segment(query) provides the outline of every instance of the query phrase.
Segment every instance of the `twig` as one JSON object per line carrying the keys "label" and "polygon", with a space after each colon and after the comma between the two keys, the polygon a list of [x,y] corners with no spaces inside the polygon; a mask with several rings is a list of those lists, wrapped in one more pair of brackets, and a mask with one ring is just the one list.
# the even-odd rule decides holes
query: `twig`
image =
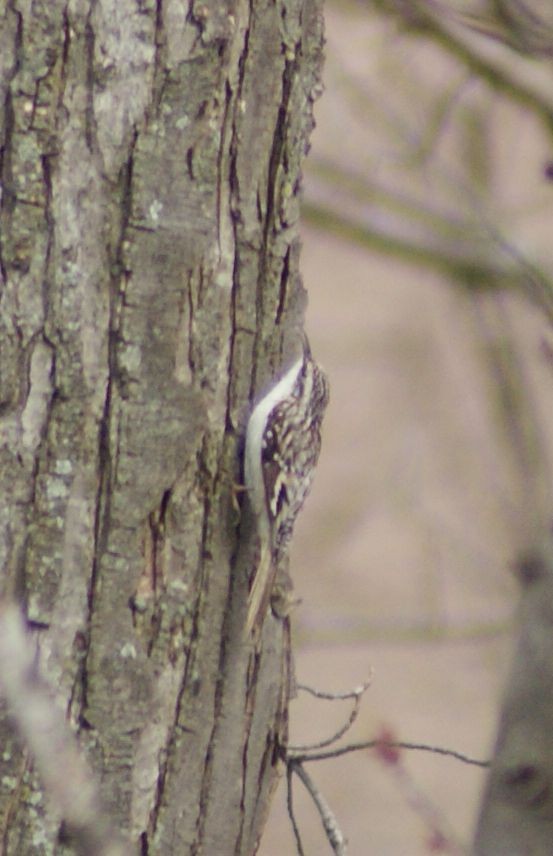
{"label": "twig", "polygon": [[432,833],[432,843],[441,847],[445,846],[459,852],[457,847],[443,831],[438,816],[429,802],[420,793],[404,769],[399,767],[399,749],[422,751],[452,757],[466,764],[487,768],[490,762],[477,760],[456,751],[433,745],[379,738],[347,745],[323,752],[315,751],[335,743],[350,729],[357,717],[362,698],[372,681],[368,681],[345,693],[328,693],[303,685],[297,685],[300,689],[319,699],[331,701],[353,699],[354,705],[346,723],[331,737],[310,746],[287,747],[281,751],[287,772],[287,806],[296,842],[298,856],[306,856],[293,807],[293,774],[298,775],[311,796],[319,814],[328,840],[335,856],[347,856],[347,842],[330,807],[305,769],[304,764],[311,761],[333,759],[345,754],[374,748],[380,751],[381,758],[392,763],[401,779],[402,789],[412,806],[424,817]]}
{"label": "twig", "polygon": [[341,700],[354,699],[354,705],[346,722],[340,727],[336,733],[325,739],[317,743],[308,745],[296,745],[287,747],[287,754],[293,754],[304,751],[324,748],[337,742],[352,726],[357,718],[360,708],[363,695],[369,687],[371,683],[371,679],[356,688],[345,693],[326,693],[309,687],[305,685],[298,685],[298,689],[307,692],[317,698],[330,701]]}
{"label": "twig", "polygon": [[331,846],[335,856],[347,856],[347,842],[330,807],[321,793],[317,788],[309,775],[299,761],[294,760],[289,763],[292,771],[296,773],[310,794],[319,812],[327,838]]}
{"label": "twig", "polygon": [[372,682],[372,673],[371,677],[365,682],[357,687],[343,693],[334,693],[318,690],[307,685],[299,684],[297,686],[298,690],[303,691],[319,699],[332,701],[339,700],[356,699],[364,694],[364,692],[368,689]]}
{"label": "twig", "polygon": [[[288,761],[299,762],[326,760],[354,752],[374,748],[381,745],[382,741],[377,739],[354,743],[325,752],[319,752],[311,753],[307,752],[295,754],[291,753]],[[425,744],[402,741],[395,741],[385,744],[389,747],[428,752],[454,758],[466,764],[486,768],[490,766],[490,762],[486,760],[478,760],[457,751],[442,747]]]}

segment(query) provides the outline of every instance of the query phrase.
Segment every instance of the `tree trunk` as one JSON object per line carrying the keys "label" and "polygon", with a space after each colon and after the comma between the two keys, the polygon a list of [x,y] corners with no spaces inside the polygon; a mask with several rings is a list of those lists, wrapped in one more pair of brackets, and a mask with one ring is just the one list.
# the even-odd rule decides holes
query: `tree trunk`
{"label": "tree trunk", "polygon": [[524,854],[547,856],[552,852],[553,830],[553,730],[553,636],[552,632],[553,600],[553,551],[549,538],[541,548],[520,560],[518,574],[523,587],[520,611],[520,629],[500,713],[498,731],[489,777],[484,790],[474,845],[474,856],[499,856]]}
{"label": "tree trunk", "polygon": [[[98,778],[103,806],[141,854],[249,854],[255,850],[278,773],[279,745],[286,737],[289,664],[288,621],[268,617],[260,643],[245,643],[242,631],[255,536],[239,486],[244,426],[253,397],[293,354],[305,300],[298,274],[298,200],[300,163],[312,125],[312,103],[319,86],[322,31],[319,0],[239,3],[115,0],[14,2],[0,4],[1,157],[0,482],[4,501],[0,514],[1,593],[21,603],[38,644],[40,668],[54,689]],[[32,761],[9,719],[0,721],[0,817],[4,855],[72,852],[79,842],[60,843],[61,809],[46,798]]]}

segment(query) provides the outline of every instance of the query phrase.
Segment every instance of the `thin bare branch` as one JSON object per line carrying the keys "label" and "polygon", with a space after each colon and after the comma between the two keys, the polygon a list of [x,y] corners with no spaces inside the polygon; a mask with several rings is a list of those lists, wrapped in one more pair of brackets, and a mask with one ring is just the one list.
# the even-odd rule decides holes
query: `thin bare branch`
{"label": "thin bare branch", "polygon": [[461,218],[452,219],[444,212],[432,209],[417,200],[400,199],[395,192],[369,184],[365,178],[319,160],[315,164],[307,190],[304,213],[313,223],[362,246],[367,246],[423,264],[441,269],[471,284],[485,285],[486,290],[514,288],[525,294],[531,302],[543,311],[549,320],[553,322],[553,283],[537,264],[526,257],[477,206],[474,199],[475,222]]}
{"label": "thin bare branch", "polygon": [[339,700],[356,699],[362,696],[372,683],[372,674],[371,677],[364,683],[350,690],[343,693],[333,693],[315,689],[307,685],[299,684],[297,686],[298,690],[306,692],[319,699],[333,701]]}
{"label": "thin bare branch", "polygon": [[395,201],[391,198],[386,202],[379,198],[378,205],[365,203],[355,199],[346,190],[342,193],[324,179],[316,181],[312,175],[307,189],[303,212],[308,221],[356,244],[450,272],[474,279],[475,275],[490,288],[499,282],[504,286],[516,273],[514,266],[497,252],[483,241],[483,236],[467,224],[450,234],[425,225],[420,219],[420,210],[394,210]]}
{"label": "thin bare branch", "polygon": [[501,86],[514,96],[526,102],[530,101],[546,120],[550,121],[553,114],[553,94],[551,66],[524,55],[509,46],[501,37],[501,32],[490,22],[489,26],[476,26],[475,18],[453,8],[440,0],[415,0],[408,5],[408,13],[411,17],[415,11],[420,21],[424,23],[425,31],[447,41],[448,47],[454,48],[459,56],[481,74],[490,78],[496,84]]}
{"label": "thin bare branch", "polygon": [[[418,751],[423,751],[445,756],[449,756],[466,764],[487,768],[491,763],[486,760],[478,760],[457,751],[433,745],[403,741],[394,741],[387,744],[390,748],[397,748]],[[354,752],[375,748],[381,745],[382,741],[377,739],[350,744],[325,752],[291,754],[290,761],[301,762],[326,760]]]}
{"label": "thin bare branch", "polygon": [[291,765],[293,772],[296,773],[310,794],[315,804],[320,815],[327,838],[331,846],[335,856],[347,856],[347,842],[330,807],[321,793],[316,786],[313,781],[300,762],[294,760]]}
{"label": "thin bare branch", "polygon": [[364,694],[371,684],[370,679],[358,687],[345,693],[328,693],[314,689],[304,685],[298,685],[298,689],[309,693],[319,699],[332,701],[354,699],[354,704],[347,721],[333,735],[317,743],[312,744],[288,746],[288,752],[295,753],[303,751],[310,751],[316,749],[320,749],[335,743],[348,732],[356,720],[361,706],[362,698]]}

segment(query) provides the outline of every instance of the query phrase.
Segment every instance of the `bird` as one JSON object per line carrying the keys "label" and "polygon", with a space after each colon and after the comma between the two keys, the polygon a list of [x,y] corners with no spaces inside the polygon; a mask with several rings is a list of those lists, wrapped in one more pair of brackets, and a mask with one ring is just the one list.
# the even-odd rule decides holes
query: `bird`
{"label": "bird", "polygon": [[276,575],[286,559],[296,519],[310,490],[321,447],[321,426],[329,398],[329,383],[325,372],[313,358],[307,337],[304,337],[301,356],[273,383],[253,408],[247,424],[245,448],[244,473],[245,485],[256,521],[256,532],[260,543],[258,559],[249,595],[245,631],[246,638],[263,625]]}

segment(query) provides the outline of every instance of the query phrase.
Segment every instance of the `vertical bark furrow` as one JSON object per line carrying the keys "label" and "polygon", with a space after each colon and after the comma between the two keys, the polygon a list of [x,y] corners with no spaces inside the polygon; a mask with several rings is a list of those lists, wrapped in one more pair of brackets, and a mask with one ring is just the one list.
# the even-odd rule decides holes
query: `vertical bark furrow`
{"label": "vertical bark furrow", "polygon": [[[144,853],[250,853],[276,779],[276,747],[286,723],[288,643],[280,622],[271,621],[259,659],[256,686],[251,686],[251,652],[242,640],[250,557],[237,542],[252,535],[240,522],[236,495],[244,428],[252,397],[275,371],[300,327],[304,296],[299,282],[296,226],[298,175],[312,113],[304,82],[319,74],[320,27],[301,29],[308,12],[299,2],[194,2],[186,9],[179,0],[66,3],[37,0],[30,6],[14,0],[0,25],[0,166],[3,192],[0,213],[0,488],[9,501],[0,510],[1,591],[19,597],[40,638],[41,666],[93,766],[106,810]],[[0,814],[5,854],[57,852],[61,816],[48,804],[6,717],[0,717]]]}

